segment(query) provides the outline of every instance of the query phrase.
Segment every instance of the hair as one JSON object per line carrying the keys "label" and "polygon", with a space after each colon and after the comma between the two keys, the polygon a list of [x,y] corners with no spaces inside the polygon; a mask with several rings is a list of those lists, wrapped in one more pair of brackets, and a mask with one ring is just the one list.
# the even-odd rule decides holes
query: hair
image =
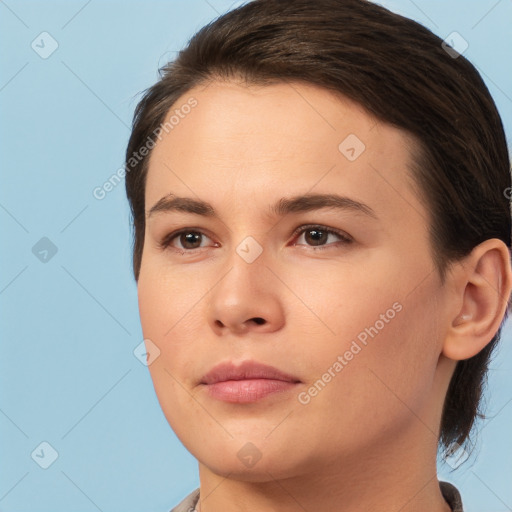
{"label": "hair", "polygon": [[[446,47],[442,40],[422,25],[366,0],[253,0],[217,18],[197,32],[174,60],[159,69],[159,81],[145,91],[135,110],[132,129],[126,152],[126,189],[133,221],[133,273],[138,282],[145,234],[145,185],[150,152],[143,158],[132,158],[148,141],[152,141],[173,105],[194,87],[222,80],[241,80],[248,85],[267,85],[286,82],[300,82],[315,85],[354,101],[376,119],[403,130],[415,143],[410,170],[413,182],[430,215],[429,232],[434,263],[443,283],[451,265],[469,254],[476,245],[490,238],[498,238],[511,248],[511,221],[510,202],[505,192],[511,186],[509,157],[503,125],[495,104],[479,73],[465,57]],[[477,417],[484,418],[480,406],[492,352],[499,341],[502,323],[495,336],[477,355],[457,363],[444,401],[438,442],[450,453],[456,444],[467,447]]]}

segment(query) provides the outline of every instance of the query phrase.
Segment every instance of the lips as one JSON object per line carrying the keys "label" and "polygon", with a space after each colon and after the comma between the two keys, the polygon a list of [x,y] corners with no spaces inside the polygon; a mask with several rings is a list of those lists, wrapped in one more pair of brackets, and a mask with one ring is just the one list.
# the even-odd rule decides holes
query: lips
{"label": "lips", "polygon": [[212,398],[223,402],[237,404],[250,404],[271,396],[284,398],[289,397],[289,392],[296,388],[301,382],[298,378],[273,367],[252,361],[246,361],[238,365],[227,361],[216,366],[203,377],[200,383]]}
{"label": "lips", "polygon": [[228,381],[248,380],[257,379],[267,379],[295,383],[302,382],[298,378],[294,376],[277,369],[277,368],[253,361],[244,361],[238,366],[231,362],[224,362],[212,368],[208,373],[203,376],[200,383],[208,385]]}

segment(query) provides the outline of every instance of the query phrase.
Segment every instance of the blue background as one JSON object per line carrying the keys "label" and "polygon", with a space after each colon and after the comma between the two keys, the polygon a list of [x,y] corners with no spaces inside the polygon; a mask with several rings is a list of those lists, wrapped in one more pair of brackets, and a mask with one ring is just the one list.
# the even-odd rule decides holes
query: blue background
{"label": "blue background", "polygon": [[[157,81],[157,69],[175,54],[201,26],[240,2],[217,0],[139,1],[8,1],[0,3],[0,153],[2,157],[0,199],[0,223],[4,240],[1,251],[0,280],[1,349],[0,370],[0,510],[7,512],[167,511],[198,485],[197,463],[176,438],[161,412],[147,368],[132,353],[142,340],[135,285],[131,272],[131,245],[128,207],[123,182],[99,201],[92,193],[122,166],[132,115],[140,92]],[[512,509],[512,329],[507,323],[502,345],[491,367],[486,412],[495,418],[478,424],[480,433],[475,455],[455,471],[440,461],[438,478],[454,482],[461,490],[466,512],[502,512]],[[478,67],[500,110],[509,140],[512,127],[512,72],[510,64],[512,9],[511,1],[433,1],[389,0],[380,3],[429,27],[442,38],[456,30],[470,43],[465,55]],[[43,440],[55,448],[60,456],[48,469],[42,469],[30,456]],[[58,42],[58,49],[44,60],[30,45],[45,30]],[[37,242],[49,251],[43,263],[32,249]],[[46,38],[45,49],[51,48],[51,40]]]}

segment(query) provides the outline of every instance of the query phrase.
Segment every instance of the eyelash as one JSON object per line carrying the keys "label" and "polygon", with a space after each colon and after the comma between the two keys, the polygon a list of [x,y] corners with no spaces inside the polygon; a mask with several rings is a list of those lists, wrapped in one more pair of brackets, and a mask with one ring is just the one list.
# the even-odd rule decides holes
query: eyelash
{"label": "eyelash", "polygon": [[[167,235],[158,243],[158,247],[162,250],[173,249],[178,252],[192,254],[204,248],[205,247],[200,247],[193,249],[182,249],[171,246],[172,241],[184,233],[195,233],[207,236],[202,232],[193,228],[185,228]],[[309,225],[303,225],[297,228],[292,234],[293,237],[309,230],[317,229],[329,235],[333,234],[337,236],[341,239],[337,244],[349,244],[353,242],[353,239],[345,233],[319,224],[311,224]],[[333,244],[322,245],[324,246],[306,246],[315,251],[329,249],[331,249]]]}

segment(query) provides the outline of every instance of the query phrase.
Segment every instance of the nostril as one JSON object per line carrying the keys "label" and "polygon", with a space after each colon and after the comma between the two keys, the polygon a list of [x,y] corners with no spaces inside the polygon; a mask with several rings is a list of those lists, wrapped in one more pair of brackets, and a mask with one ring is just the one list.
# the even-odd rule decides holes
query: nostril
{"label": "nostril", "polygon": [[259,325],[265,323],[265,320],[263,318],[259,317],[255,317],[254,319],[253,317],[253,321]]}

